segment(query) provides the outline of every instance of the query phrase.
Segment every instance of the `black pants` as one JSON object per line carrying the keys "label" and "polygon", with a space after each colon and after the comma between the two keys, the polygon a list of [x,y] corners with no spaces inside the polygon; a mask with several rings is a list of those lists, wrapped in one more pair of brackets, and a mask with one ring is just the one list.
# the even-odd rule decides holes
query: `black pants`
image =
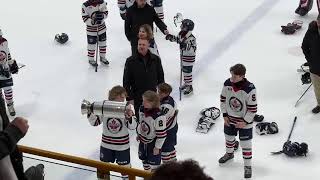
{"label": "black pants", "polygon": [[130,41],[131,47],[132,55],[136,55],[138,51],[137,49],[138,47],[138,39],[133,39]]}

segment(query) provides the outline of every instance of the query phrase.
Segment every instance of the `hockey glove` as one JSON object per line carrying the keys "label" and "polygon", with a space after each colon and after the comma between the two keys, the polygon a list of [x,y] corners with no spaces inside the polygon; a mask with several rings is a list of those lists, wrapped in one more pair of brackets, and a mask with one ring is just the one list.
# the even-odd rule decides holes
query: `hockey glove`
{"label": "hockey glove", "polygon": [[180,44],[180,50],[186,50],[187,46],[187,44],[183,42],[180,42],[179,46]]}
{"label": "hockey glove", "polygon": [[11,63],[10,67],[9,65],[10,71],[12,74],[17,74],[19,69],[19,68],[15,60],[14,61],[12,65]]}
{"label": "hockey glove", "polygon": [[9,78],[10,76],[10,72],[9,68],[6,68],[1,65],[0,66],[0,75],[5,76],[3,77]]}

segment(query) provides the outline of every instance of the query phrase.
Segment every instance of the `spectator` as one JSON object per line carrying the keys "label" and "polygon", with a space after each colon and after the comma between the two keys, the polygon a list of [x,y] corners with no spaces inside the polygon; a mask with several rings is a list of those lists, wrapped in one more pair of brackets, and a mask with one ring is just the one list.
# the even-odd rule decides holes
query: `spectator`
{"label": "spectator", "polygon": [[183,161],[173,161],[163,164],[157,168],[149,180],[212,180],[214,179],[204,173],[203,168],[201,168],[197,162],[193,160],[185,160]]}
{"label": "spectator", "polygon": [[148,50],[149,46],[148,40],[144,39],[139,39],[138,44],[138,54],[130,56],[126,61],[125,66],[123,78],[123,86],[128,94],[127,100],[132,104],[134,104],[135,109],[137,118],[138,118],[138,111],[142,103],[142,95],[145,91],[149,90],[156,91],[157,85],[164,82],[164,75],[162,65],[159,57],[153,54]]}
{"label": "spectator", "polygon": [[22,158],[22,153],[18,149],[16,145],[19,140],[25,135],[28,130],[29,126],[27,120],[21,117],[17,117],[10,123],[7,115],[5,106],[4,101],[2,97],[0,97],[0,179],[7,180],[42,180],[44,176],[43,173],[43,168],[44,168],[42,164],[35,166],[37,167],[31,166],[24,174],[24,168],[22,163],[23,159]]}
{"label": "spectator", "polygon": [[309,25],[309,27],[304,37],[302,44],[302,49],[306,59],[310,68],[310,75],[312,83],[313,83],[315,95],[317,100],[317,106],[311,110],[315,114],[316,114],[320,112],[320,60],[319,62],[320,56],[320,21],[319,17],[317,21],[312,21]]}
{"label": "spectator", "polygon": [[153,24],[154,22],[165,35],[169,34],[167,27],[164,23],[158,16],[153,7],[152,7],[148,4],[147,4],[146,0],[136,0],[133,5],[129,8],[128,8],[125,21],[125,33],[127,38],[130,42],[131,44],[132,55],[136,54],[137,52],[138,38],[137,36],[141,25],[146,24],[150,25],[153,30]]}
{"label": "spectator", "polygon": [[140,26],[138,36],[139,39],[148,39],[149,41],[150,46],[149,48],[150,52],[160,57],[159,54],[156,43],[155,42],[153,35],[153,32],[151,26],[147,24],[143,24],[145,25]]}

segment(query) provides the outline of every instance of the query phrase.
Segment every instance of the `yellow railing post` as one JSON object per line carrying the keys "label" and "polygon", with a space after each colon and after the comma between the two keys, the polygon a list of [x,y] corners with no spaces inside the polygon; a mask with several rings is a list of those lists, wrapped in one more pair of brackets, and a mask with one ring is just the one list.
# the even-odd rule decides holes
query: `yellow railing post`
{"label": "yellow railing post", "polygon": [[136,176],[140,177],[147,178],[151,176],[151,173],[146,171],[127,167],[125,167],[113,164],[103,162],[84,158],[73,156],[55,152],[39,149],[25,146],[21,145],[17,145],[20,151],[25,153],[39,156],[58,160],[73,163],[95,168],[101,170],[108,172],[112,171],[114,172],[118,172],[123,174],[127,174],[129,176],[129,180],[135,180],[136,178],[135,179]]}

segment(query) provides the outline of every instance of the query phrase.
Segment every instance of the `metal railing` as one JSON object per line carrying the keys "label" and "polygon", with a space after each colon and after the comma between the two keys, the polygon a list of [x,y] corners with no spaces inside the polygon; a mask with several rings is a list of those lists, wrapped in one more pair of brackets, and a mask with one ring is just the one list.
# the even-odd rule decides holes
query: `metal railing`
{"label": "metal railing", "polygon": [[129,176],[129,180],[136,180],[136,176],[137,177],[149,178],[151,175],[151,173],[146,171],[127,167],[120,166],[115,164],[107,163],[99,161],[88,159],[70,155],[39,149],[25,146],[21,145],[18,145],[18,147],[21,152],[34,155],[48,158],[62,161],[81,165],[95,168],[101,172],[108,173],[111,171],[116,172],[118,172],[122,174],[126,174]]}

